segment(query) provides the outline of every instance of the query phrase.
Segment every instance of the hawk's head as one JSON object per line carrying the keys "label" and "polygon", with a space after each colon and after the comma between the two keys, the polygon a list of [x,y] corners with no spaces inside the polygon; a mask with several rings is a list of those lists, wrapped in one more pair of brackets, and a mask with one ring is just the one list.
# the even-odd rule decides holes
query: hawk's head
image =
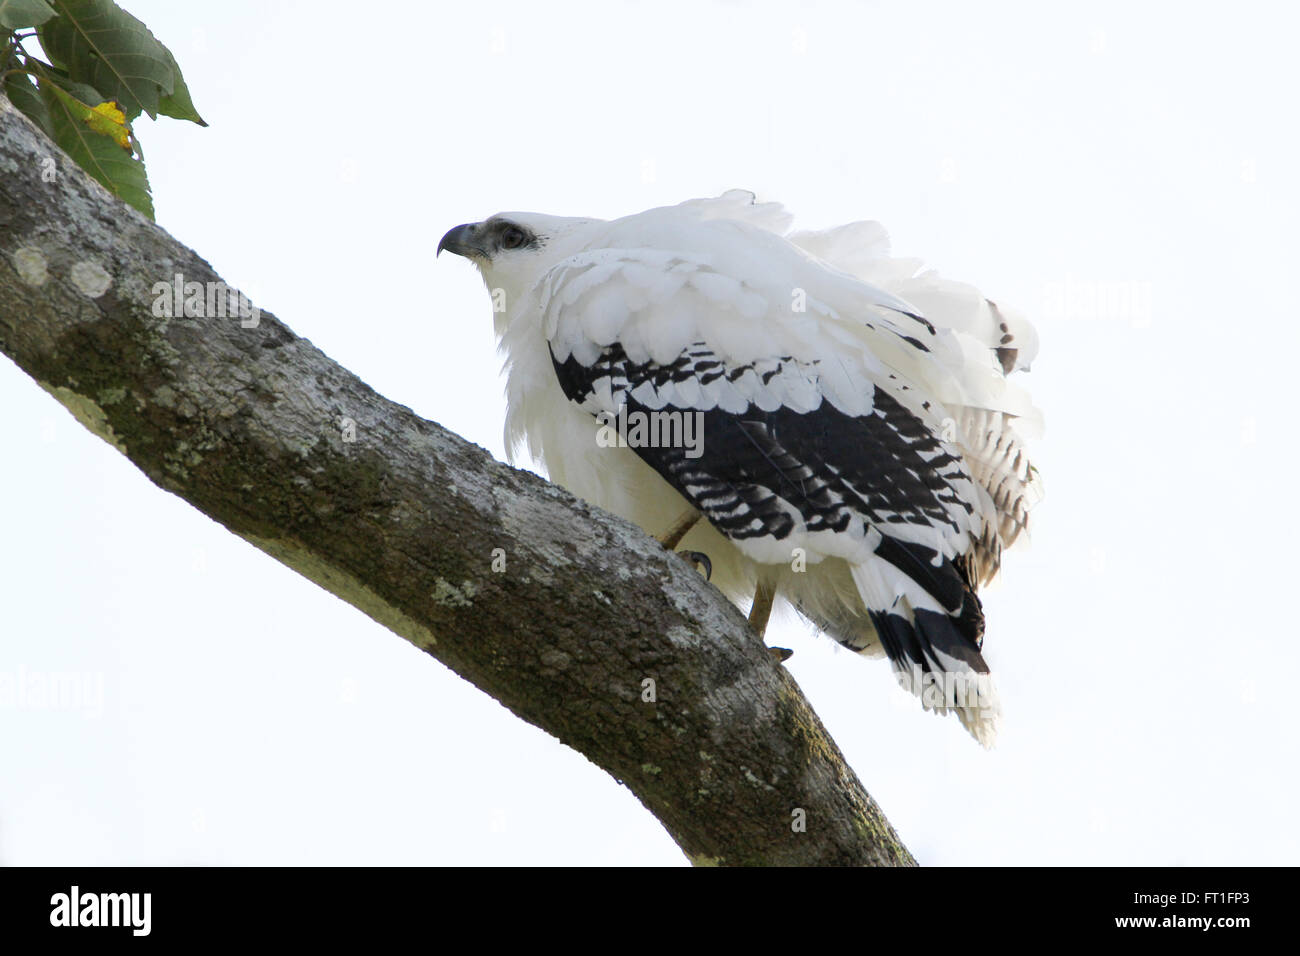
{"label": "hawk's head", "polygon": [[470,259],[479,269],[489,290],[503,289],[509,310],[543,276],[555,265],[584,248],[591,242],[603,220],[560,217],[521,212],[505,212],[496,214],[481,222],[458,225],[445,234],[439,243],[438,252],[445,250]]}

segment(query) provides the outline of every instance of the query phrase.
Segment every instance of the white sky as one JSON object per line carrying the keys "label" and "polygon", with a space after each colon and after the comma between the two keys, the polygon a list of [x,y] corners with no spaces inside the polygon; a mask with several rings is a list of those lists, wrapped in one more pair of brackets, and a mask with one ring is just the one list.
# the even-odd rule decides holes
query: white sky
{"label": "white sky", "polygon": [[[139,123],[160,223],[254,299],[383,393],[501,455],[502,388],[486,291],[467,262],[433,253],[446,228],[505,208],[612,217],[741,185],[785,203],[808,228],[873,217],[891,229],[895,247],[1034,315],[1044,345],[1029,382],[1049,426],[1034,455],[1048,486],[1030,551],[1009,555],[1001,585],[987,594],[987,652],[1008,716],[996,751],[982,752],[953,719],[933,718],[895,687],[887,666],[840,652],[787,617],[768,637],[797,651],[788,665],[858,773],[921,863],[1274,864],[1297,862],[1294,702],[1298,628],[1283,605],[1294,595],[1295,365],[1299,145],[1294,120],[1296,11],[1281,3],[1207,7],[1120,3],[791,3],[407,4],[371,26],[356,25],[355,4],[267,2],[200,5],[124,0],[177,55],[208,130],[169,120]],[[679,850],[627,789],[410,646],[156,487],[8,362],[0,364],[0,678],[85,674],[103,703],[51,709],[0,701],[0,862],[11,864],[262,863],[685,864]]]}

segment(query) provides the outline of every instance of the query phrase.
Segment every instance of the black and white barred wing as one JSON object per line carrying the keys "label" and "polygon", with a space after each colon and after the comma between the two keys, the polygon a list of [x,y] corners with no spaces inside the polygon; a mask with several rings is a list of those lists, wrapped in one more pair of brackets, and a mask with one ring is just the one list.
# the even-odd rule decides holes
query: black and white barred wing
{"label": "black and white barred wing", "polygon": [[794,245],[839,270],[905,302],[906,306],[949,334],[953,347],[944,358],[945,369],[957,384],[936,395],[948,408],[943,435],[957,444],[973,477],[988,497],[995,520],[987,522],[975,554],[977,578],[984,583],[998,571],[1002,550],[1022,539],[1029,525],[1029,513],[1043,495],[1039,475],[1030,463],[1027,443],[1041,434],[1042,416],[1021,384],[1020,373],[1027,372],[1038,351],[1038,335],[1030,322],[1020,313],[991,301],[973,286],[942,277],[915,258],[893,256],[887,231],[876,221],[859,221],[819,231],[790,231],[791,218],[777,203],[757,203],[752,193],[735,189],[721,196],[682,204],[703,218],[731,218],[780,235]]}
{"label": "black and white barred wing", "polygon": [[1029,460],[1028,441],[1042,434],[1042,416],[1020,383],[1020,373],[1027,372],[1039,349],[1037,332],[1025,316],[986,297],[974,286],[942,277],[917,259],[892,257],[888,235],[878,222],[862,221],[826,230],[789,233],[789,241],[844,271],[904,299],[942,329],[950,330],[962,353],[953,370],[962,380],[962,397],[949,402],[949,437],[954,437],[973,476],[989,496],[998,520],[988,523],[977,554],[978,579],[985,582],[997,572],[1002,549],[1016,543],[1028,529],[1030,512],[1042,496],[1041,480]]}
{"label": "black and white barred wing", "polygon": [[[574,257],[552,271],[539,287],[543,326],[556,373],[566,396],[591,414],[645,422],[660,416],[692,415],[701,439],[694,443],[631,442],[636,452],[749,558],[762,564],[789,566],[798,548],[809,563],[843,560],[891,662],[932,710],[954,709],[978,738],[991,737],[996,708],[979,676],[989,671],[980,655],[984,619],[974,590],[973,561],[993,507],[942,430],[949,414],[936,396],[959,388],[942,367],[943,336],[924,320],[908,314],[900,301],[856,282],[850,286],[803,257],[769,260],[770,269],[718,271],[715,256],[608,248]],[[953,690],[955,675],[969,685]]]}

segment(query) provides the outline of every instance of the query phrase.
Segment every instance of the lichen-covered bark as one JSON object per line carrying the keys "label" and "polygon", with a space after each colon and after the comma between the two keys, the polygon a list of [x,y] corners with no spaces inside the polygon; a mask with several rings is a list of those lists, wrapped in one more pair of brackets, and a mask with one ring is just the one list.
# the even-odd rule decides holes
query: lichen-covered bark
{"label": "lichen-covered bark", "polygon": [[687,564],[636,529],[526,472],[497,463],[482,449],[388,401],[266,312],[255,324],[235,318],[170,318],[155,316],[153,286],[181,273],[186,281],[220,281],[206,262],[92,182],[0,97],[0,350],[155,482],[440,660],[518,714],[584,754],[634,791],[695,864],[910,864],[914,861],[849,767],[794,682],[726,601]]}

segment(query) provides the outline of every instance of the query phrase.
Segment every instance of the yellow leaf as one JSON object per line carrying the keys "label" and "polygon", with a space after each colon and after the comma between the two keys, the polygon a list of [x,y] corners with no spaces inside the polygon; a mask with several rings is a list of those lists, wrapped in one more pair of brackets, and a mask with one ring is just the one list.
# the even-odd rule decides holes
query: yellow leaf
{"label": "yellow leaf", "polygon": [[125,119],[125,114],[115,101],[110,100],[93,107],[83,118],[92,129],[111,138],[120,146],[128,151],[133,151],[130,142],[131,130]]}

